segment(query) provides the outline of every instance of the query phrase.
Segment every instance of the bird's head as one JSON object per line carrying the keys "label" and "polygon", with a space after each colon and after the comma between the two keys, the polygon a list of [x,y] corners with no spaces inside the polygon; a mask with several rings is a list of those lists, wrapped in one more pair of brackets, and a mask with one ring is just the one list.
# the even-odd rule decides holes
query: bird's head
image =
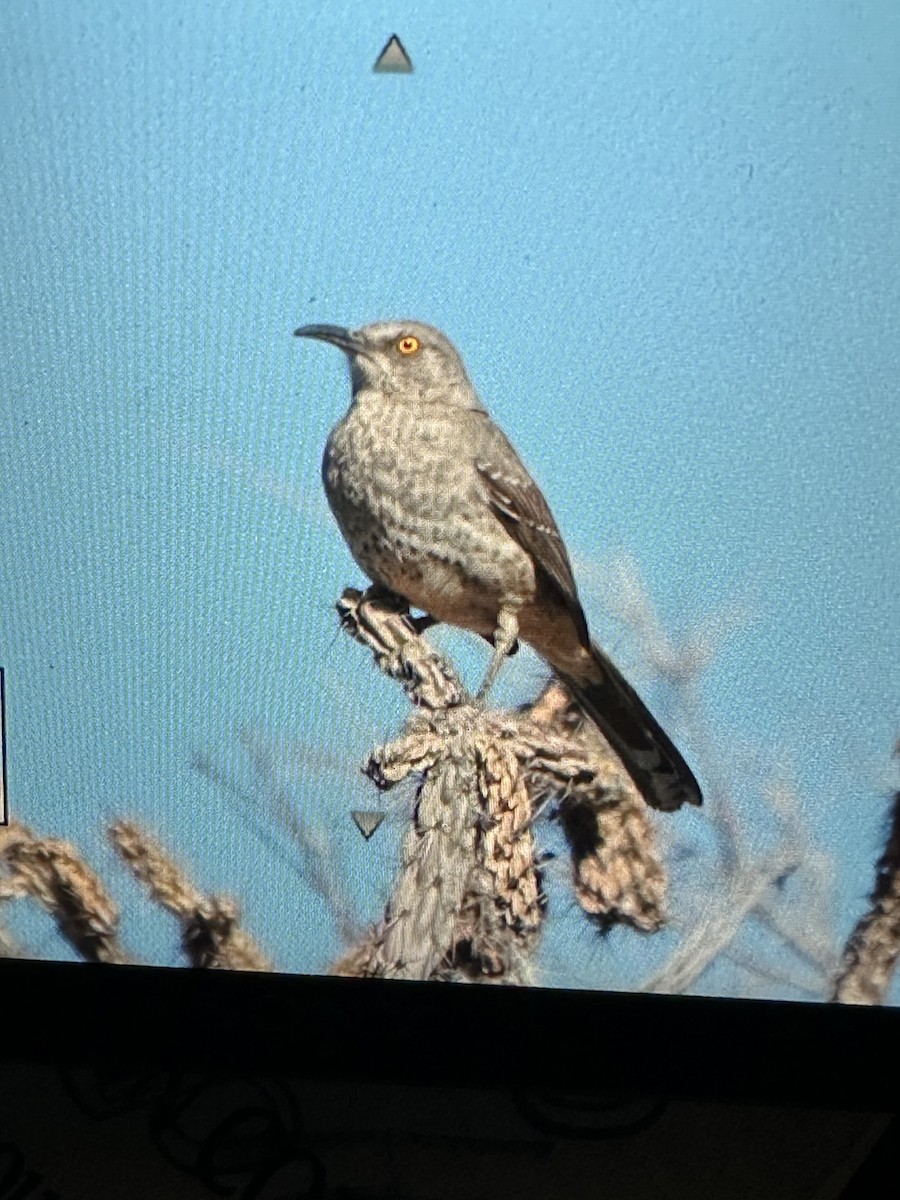
{"label": "bird's head", "polygon": [[303,326],[294,331],[296,336],[312,338],[330,343],[344,351],[350,364],[354,395],[362,389],[373,388],[389,394],[423,400],[435,400],[467,408],[481,408],[460,355],[448,338],[439,330],[426,324],[410,320],[372,323],[353,330],[338,326],[319,324]]}

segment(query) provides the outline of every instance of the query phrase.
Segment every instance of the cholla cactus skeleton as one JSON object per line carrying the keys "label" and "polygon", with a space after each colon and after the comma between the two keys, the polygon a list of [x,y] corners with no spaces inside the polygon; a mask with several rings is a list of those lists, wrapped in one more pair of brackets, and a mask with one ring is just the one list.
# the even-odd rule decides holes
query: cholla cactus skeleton
{"label": "cholla cactus skeleton", "polygon": [[[857,923],[844,950],[832,997],[836,1001],[860,1004],[881,1004],[885,1002],[900,955],[900,790],[893,797],[890,809],[888,834],[884,850],[876,865],[876,879],[870,898],[870,909]],[[895,748],[895,755],[900,758],[900,741]]]}
{"label": "cholla cactus skeleton", "polygon": [[[27,826],[15,822],[0,830],[0,902],[21,899],[35,900],[53,918],[60,932],[83,960],[122,963],[137,961],[125,952],[119,940],[120,914],[103,881],[70,842],[34,834]],[[212,968],[255,970],[273,970],[273,963],[240,926],[238,905],[226,898],[204,895],[152,836],[132,822],[120,820],[109,829],[111,841],[138,881],[144,884],[151,898],[176,916],[181,924],[182,948],[190,965]],[[26,949],[18,946],[0,926],[0,956],[26,956]]]}
{"label": "cholla cactus skeleton", "polygon": [[0,900],[27,897],[37,901],[53,918],[61,934],[86,961],[123,963],[129,961],[118,940],[119,910],[99,876],[86,863],[73,845],[60,839],[36,836],[27,826],[13,822],[0,832]]}
{"label": "cholla cactus skeleton", "polygon": [[419,627],[401,607],[377,594],[347,590],[338,607],[344,629],[371,649],[378,667],[401,683],[416,707],[399,738],[373,752],[365,772],[384,791],[416,771],[421,775],[412,824],[404,839],[401,865],[383,920],[333,967],[339,974],[527,983],[546,908],[534,835],[535,818],[544,807],[553,806],[571,846],[576,899],[601,928],[620,922],[649,933],[663,924],[666,880],[650,815],[627,774],[595,728],[581,721],[560,684],[550,684],[535,703],[517,712],[485,711],[471,702],[450,664],[418,635]]}

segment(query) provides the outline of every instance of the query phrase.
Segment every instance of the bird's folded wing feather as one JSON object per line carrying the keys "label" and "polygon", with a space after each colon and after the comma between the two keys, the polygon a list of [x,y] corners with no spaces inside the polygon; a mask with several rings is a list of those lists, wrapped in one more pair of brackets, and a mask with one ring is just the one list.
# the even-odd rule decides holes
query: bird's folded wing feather
{"label": "bird's folded wing feather", "polygon": [[507,530],[530,555],[537,569],[547,577],[587,638],[587,631],[570,561],[562,537],[545,497],[524,466],[511,443],[497,427],[491,424],[490,436],[485,439],[475,462],[476,469],[484,484],[493,509]]}

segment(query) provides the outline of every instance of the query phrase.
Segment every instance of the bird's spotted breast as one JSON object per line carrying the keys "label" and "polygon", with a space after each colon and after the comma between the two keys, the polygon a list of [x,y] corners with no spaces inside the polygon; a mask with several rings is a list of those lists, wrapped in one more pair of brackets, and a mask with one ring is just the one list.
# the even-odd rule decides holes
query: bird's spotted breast
{"label": "bird's spotted breast", "polygon": [[[425,430],[418,410],[409,402],[361,395],[328,438],[323,463],[323,480],[329,503],[354,558],[371,579],[403,595],[413,606],[422,608],[443,620],[455,616],[456,623],[490,631],[511,577],[525,596],[534,586],[533,566],[519,546],[502,534],[498,542],[498,520],[480,499],[481,484],[472,458],[454,453],[454,425],[460,414],[431,409]],[[471,605],[473,574],[479,587],[481,604]],[[459,620],[459,612],[468,606],[472,619]]]}

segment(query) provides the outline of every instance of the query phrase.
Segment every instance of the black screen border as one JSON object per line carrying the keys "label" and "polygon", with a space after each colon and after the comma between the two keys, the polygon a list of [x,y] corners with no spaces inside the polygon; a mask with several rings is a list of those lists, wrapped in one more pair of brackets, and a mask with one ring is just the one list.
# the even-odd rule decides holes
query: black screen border
{"label": "black screen border", "polygon": [[683,1099],[798,1105],[851,1110],[894,1111],[900,1064],[900,1008],[453,984],[9,959],[0,961],[0,992],[4,1031],[0,1060],[50,1063],[63,1066],[136,1067],[466,1087],[538,1087]]}

